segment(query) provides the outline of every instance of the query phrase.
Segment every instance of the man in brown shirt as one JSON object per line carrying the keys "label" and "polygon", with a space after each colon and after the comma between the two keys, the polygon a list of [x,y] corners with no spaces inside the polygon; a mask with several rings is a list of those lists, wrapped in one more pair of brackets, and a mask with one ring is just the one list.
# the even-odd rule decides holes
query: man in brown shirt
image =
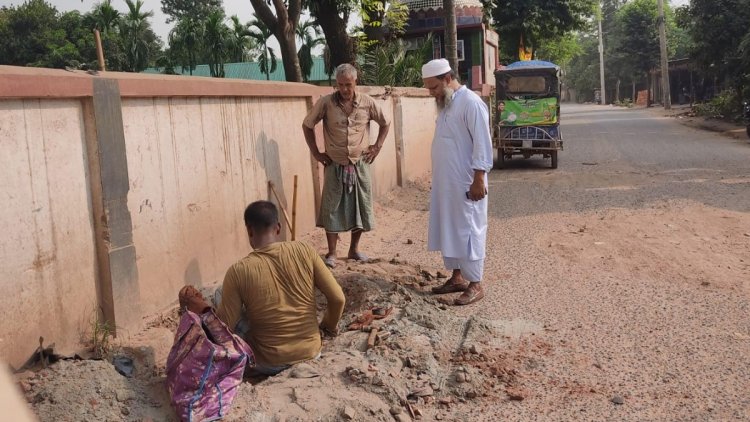
{"label": "man in brown shirt", "polygon": [[[306,141],[314,158],[325,166],[323,191],[317,226],[326,229],[328,252],[325,257],[325,263],[330,267],[335,266],[338,233],[351,231],[351,242],[347,258],[366,262],[367,257],[358,250],[362,232],[371,230],[374,226],[371,182],[369,166],[380,152],[389,130],[390,122],[374,99],[366,94],[356,92],[357,70],[349,64],[342,64],[335,69],[337,91],[318,100],[304,120],[303,129]],[[317,146],[314,126],[322,120],[325,152],[320,152]],[[370,146],[369,127],[371,119],[378,123],[379,130],[376,142]]]}
{"label": "man in brown shirt", "polygon": [[[273,375],[296,363],[314,358],[319,355],[321,348],[320,330],[331,335],[338,334],[337,326],[343,311],[345,300],[342,290],[313,247],[301,242],[279,242],[281,227],[276,206],[268,201],[258,201],[249,205],[245,211],[244,218],[253,252],[230,267],[226,273],[221,292],[221,300],[216,311],[218,317],[231,329],[244,337],[253,350],[256,360],[255,371],[267,375]],[[188,286],[180,292],[180,304],[195,312],[204,312],[209,306],[198,292]],[[327,301],[327,308],[322,321],[318,325],[315,295],[315,287],[323,293]]]}

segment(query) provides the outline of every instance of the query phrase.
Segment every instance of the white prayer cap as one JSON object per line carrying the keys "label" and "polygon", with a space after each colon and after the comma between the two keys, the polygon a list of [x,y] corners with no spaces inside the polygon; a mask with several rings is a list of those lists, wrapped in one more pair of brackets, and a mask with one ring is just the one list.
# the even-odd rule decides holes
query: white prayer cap
{"label": "white prayer cap", "polygon": [[443,75],[451,71],[449,62],[445,59],[441,58],[432,60],[422,66],[422,78],[425,79],[438,76]]}

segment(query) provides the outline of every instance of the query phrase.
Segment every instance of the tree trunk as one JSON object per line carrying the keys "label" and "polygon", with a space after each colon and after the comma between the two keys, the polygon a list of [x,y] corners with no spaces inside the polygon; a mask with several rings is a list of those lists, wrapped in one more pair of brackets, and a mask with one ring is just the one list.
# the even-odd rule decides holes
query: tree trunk
{"label": "tree trunk", "polygon": [[634,78],[632,81],[632,97],[631,99],[634,104],[637,102],[636,82]]}
{"label": "tree trunk", "polygon": [[621,81],[618,77],[616,84],[616,88],[615,99],[617,102],[620,102],[620,87]]}
{"label": "tree trunk", "polygon": [[312,14],[323,31],[330,56],[330,63],[332,69],[341,64],[346,63],[353,64],[355,60],[354,50],[352,41],[346,29],[348,22],[348,17],[342,18],[339,14],[335,2],[327,1],[322,1],[318,6],[317,11]]}
{"label": "tree trunk", "polygon": [[[301,0],[289,0],[286,2],[282,0],[275,0],[268,2],[265,0],[250,0],[251,3],[258,17],[271,31],[275,36],[280,45],[286,80],[292,82],[302,82],[302,77],[297,54],[295,30],[299,21],[301,6]],[[275,13],[269,8],[269,3],[273,3]]]}
{"label": "tree trunk", "polygon": [[457,32],[455,8],[455,0],[443,0],[443,8],[445,19],[445,25],[444,40],[446,56],[451,68],[458,74]]}
{"label": "tree trunk", "polygon": [[286,81],[295,82],[303,82],[302,74],[297,54],[296,41],[296,34],[293,26],[287,25],[285,30],[275,34],[280,46],[284,68]]}

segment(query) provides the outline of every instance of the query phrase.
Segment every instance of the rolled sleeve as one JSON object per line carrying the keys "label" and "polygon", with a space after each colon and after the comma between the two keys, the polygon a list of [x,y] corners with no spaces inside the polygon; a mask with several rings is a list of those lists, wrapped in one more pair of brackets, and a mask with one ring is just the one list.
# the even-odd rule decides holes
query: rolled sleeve
{"label": "rolled sleeve", "polygon": [[492,142],[489,127],[489,116],[485,105],[479,99],[467,107],[466,123],[472,138],[473,145],[472,158],[472,169],[490,172],[493,166],[493,153]]}
{"label": "rolled sleeve", "polygon": [[313,257],[314,281],[315,285],[323,294],[326,298],[327,304],[326,310],[323,318],[320,325],[332,331],[335,331],[343,312],[345,304],[345,297],[343,291],[331,272],[326,266],[321,258],[313,251]]}
{"label": "rolled sleeve", "polygon": [[303,121],[303,126],[312,129],[324,118],[326,108],[326,104],[328,101],[329,96],[325,96],[320,98],[313,106],[306,116]]}
{"label": "rolled sleeve", "polygon": [[390,118],[383,112],[383,108],[373,99],[370,108],[369,112],[370,116],[370,119],[375,121],[381,127],[390,126]]}

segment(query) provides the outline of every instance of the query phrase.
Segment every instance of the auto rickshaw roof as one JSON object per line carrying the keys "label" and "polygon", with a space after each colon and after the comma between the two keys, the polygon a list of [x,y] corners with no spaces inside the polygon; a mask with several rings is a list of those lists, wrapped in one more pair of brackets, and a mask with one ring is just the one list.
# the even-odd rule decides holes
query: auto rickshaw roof
{"label": "auto rickshaw roof", "polygon": [[537,60],[531,60],[529,61],[521,61],[512,63],[494,72],[497,74],[501,74],[505,73],[512,74],[523,74],[527,73],[534,74],[553,74],[557,75],[560,71],[560,67],[552,62]]}

